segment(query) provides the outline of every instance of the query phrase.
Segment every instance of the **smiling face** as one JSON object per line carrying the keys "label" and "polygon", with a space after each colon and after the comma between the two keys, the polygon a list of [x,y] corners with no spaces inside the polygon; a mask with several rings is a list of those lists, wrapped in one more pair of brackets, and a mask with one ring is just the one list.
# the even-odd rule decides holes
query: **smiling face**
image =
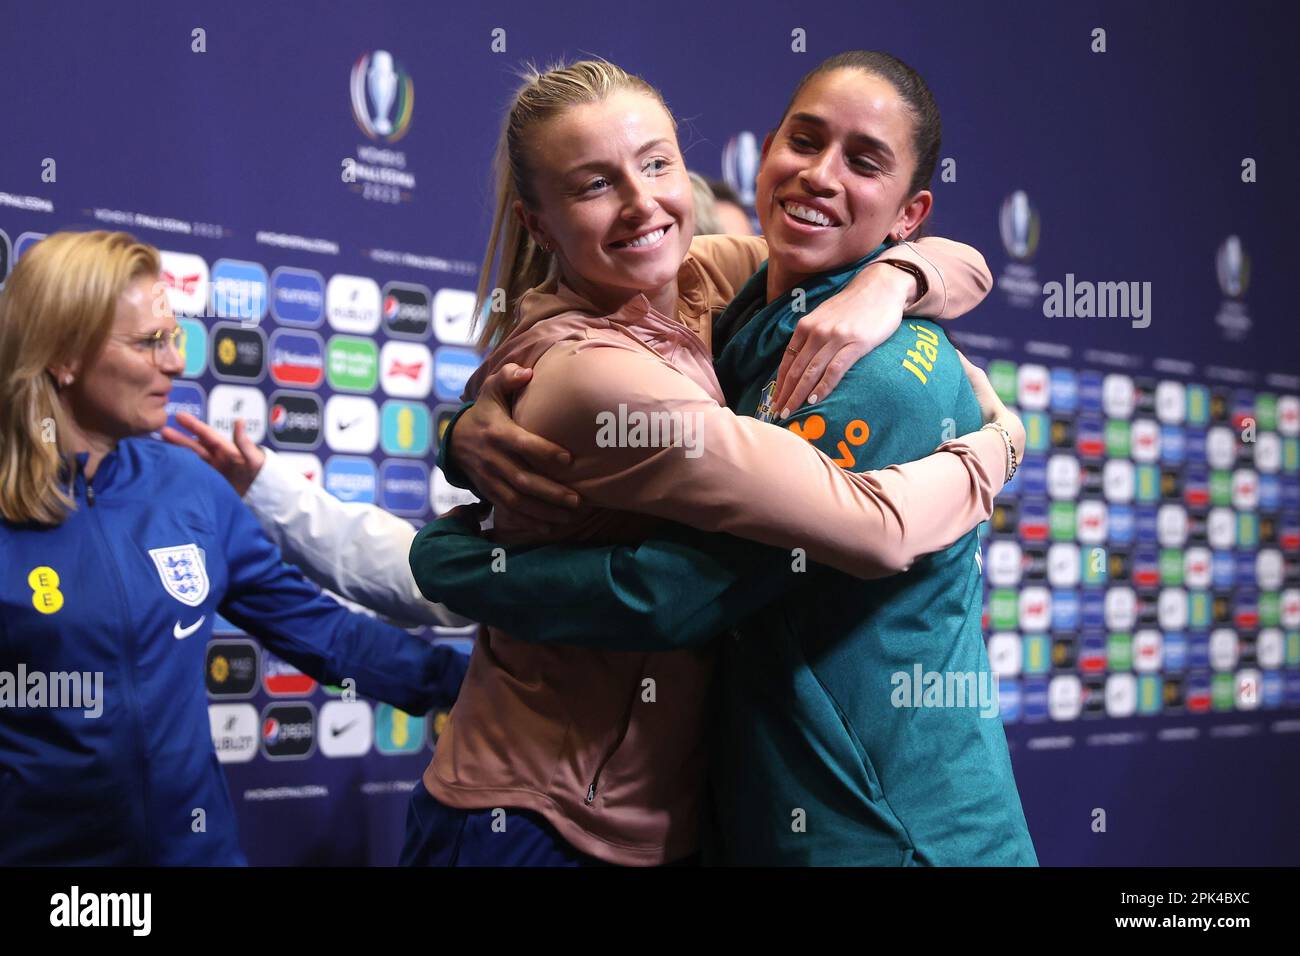
{"label": "smiling face", "polygon": [[860,259],[890,236],[909,235],[927,215],[933,199],[927,189],[911,194],[908,188],[916,167],[912,113],[890,82],[858,69],[839,69],[813,77],[800,92],[779,128],[767,137],[756,183],[756,210],[769,246],[769,297],[789,290],[807,277]]}
{"label": "smiling face", "polygon": [[566,283],[595,303],[614,308],[641,292],[647,295],[656,308],[675,316],[676,278],[693,237],[694,221],[691,185],[681,157],[672,120],[663,106],[648,94],[627,90],[613,93],[603,100],[573,107],[532,132],[529,145],[531,185],[536,207],[517,204],[516,210],[538,243],[553,248]]}
{"label": "smiling face", "polygon": [[143,276],[131,282],[117,299],[113,327],[102,349],[76,372],[73,385],[66,390],[67,400],[79,428],[85,433],[93,433],[113,440],[156,432],[166,423],[166,406],[173,379],[183,370],[183,360],[170,346],[162,352],[155,365],[152,344],[142,340],[159,329],[170,332],[178,325],[166,300],[154,296],[157,276]]}

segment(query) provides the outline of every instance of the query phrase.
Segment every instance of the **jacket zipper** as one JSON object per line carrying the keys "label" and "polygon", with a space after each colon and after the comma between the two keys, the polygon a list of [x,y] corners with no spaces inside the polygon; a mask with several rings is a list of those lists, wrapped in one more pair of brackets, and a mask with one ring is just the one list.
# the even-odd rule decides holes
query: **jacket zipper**
{"label": "jacket zipper", "polygon": [[596,769],[589,786],[585,799],[586,805],[591,805],[595,800],[601,775],[606,766],[621,745],[628,731],[633,710],[635,706],[644,674],[646,658],[643,657],[641,666],[626,708],[624,713],[620,731],[611,747],[607,749]]}
{"label": "jacket zipper", "polygon": [[[128,661],[126,684],[131,711],[137,724],[136,742],[142,749],[144,737],[144,723],[136,682],[136,666],[134,643],[131,638],[132,630],[129,620],[125,620],[127,590],[118,564],[115,560],[97,513],[92,521],[108,561],[113,570],[113,578],[119,593],[120,605],[126,626],[122,632],[126,644]],[[142,819],[144,839],[149,840],[148,809],[148,776],[147,763],[138,747],[136,754],[141,786],[140,810]],[[84,482],[88,506],[93,512],[96,499],[91,480],[85,478],[84,472],[78,472]]]}

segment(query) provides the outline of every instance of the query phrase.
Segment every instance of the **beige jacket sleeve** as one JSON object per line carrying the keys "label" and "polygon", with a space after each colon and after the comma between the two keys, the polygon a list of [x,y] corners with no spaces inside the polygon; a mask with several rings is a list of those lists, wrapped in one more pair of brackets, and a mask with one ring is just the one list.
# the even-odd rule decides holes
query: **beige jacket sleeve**
{"label": "beige jacket sleeve", "polygon": [[[882,255],[881,259],[902,260],[916,265],[927,276],[928,292],[907,309],[908,314],[953,319],[969,312],[981,303],[992,288],[992,277],[982,254],[972,246],[939,237],[928,237],[899,244]],[[731,299],[768,257],[767,243],[763,237],[728,236],[703,236],[693,241],[691,250],[723,299]]]}
{"label": "beige jacket sleeve", "polygon": [[925,459],[873,472],[855,473],[841,469],[809,443],[785,428],[740,416],[719,405],[693,381],[647,351],[589,342],[556,344],[535,366],[533,380],[514,407],[517,423],[573,451],[574,465],[556,477],[573,487],[588,505],[641,513],[784,548],[803,548],[808,557],[864,579],[905,571],[919,556],[947,547],[991,515],[994,497],[1004,484],[1005,450],[1002,438],[992,431],[975,432],[949,442]]}

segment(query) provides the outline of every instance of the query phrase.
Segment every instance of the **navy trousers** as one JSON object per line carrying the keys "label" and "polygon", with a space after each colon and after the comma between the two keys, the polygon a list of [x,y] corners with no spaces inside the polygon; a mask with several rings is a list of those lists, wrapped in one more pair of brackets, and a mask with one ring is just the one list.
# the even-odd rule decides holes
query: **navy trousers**
{"label": "navy trousers", "polygon": [[504,808],[504,817],[490,809],[457,809],[442,804],[429,794],[422,782],[417,782],[408,808],[406,837],[400,860],[402,866],[555,866],[572,867],[613,865],[580,852],[567,843],[541,814],[521,808]]}

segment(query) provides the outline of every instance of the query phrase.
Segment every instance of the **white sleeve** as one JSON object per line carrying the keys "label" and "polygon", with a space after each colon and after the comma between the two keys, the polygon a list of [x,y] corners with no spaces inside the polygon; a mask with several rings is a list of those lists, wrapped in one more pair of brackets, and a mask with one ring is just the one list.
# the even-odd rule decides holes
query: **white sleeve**
{"label": "white sleeve", "polygon": [[264,449],[267,459],[243,499],[287,561],[295,565],[320,586],[404,626],[433,625],[456,627],[471,623],[442,606],[426,600],[416,586],[409,564],[409,551],[416,532],[408,522],[374,505],[342,502],[300,474],[269,449]]}

